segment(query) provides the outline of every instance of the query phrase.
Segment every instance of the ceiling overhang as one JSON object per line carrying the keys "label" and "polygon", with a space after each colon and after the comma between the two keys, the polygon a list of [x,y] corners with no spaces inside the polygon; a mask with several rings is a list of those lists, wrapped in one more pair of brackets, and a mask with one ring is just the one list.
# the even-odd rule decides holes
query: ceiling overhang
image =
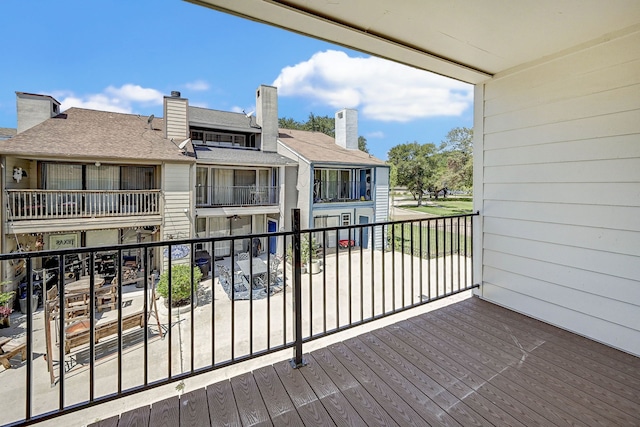
{"label": "ceiling overhang", "polygon": [[470,83],[478,83],[492,77],[491,73],[431,53],[422,49],[369,32],[351,26],[347,23],[323,17],[277,1],[197,0],[187,0],[187,1],[237,16],[284,29],[373,55],[446,76]]}
{"label": "ceiling overhang", "polygon": [[618,0],[614,3],[597,0],[538,0],[534,1],[474,0],[330,0],[187,0],[187,1],[237,16],[277,27],[473,84],[485,81],[494,75],[523,65],[536,62],[599,40],[606,40],[613,35],[640,27],[640,0]]}

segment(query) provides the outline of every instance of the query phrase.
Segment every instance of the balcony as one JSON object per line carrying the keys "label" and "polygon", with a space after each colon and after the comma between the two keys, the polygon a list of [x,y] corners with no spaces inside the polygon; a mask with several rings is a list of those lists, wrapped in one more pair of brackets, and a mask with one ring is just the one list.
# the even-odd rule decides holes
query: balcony
{"label": "balcony", "polygon": [[12,221],[104,217],[158,215],[160,211],[160,190],[49,190],[33,189],[31,190],[7,190],[8,204],[8,220]]}
{"label": "balcony", "polygon": [[245,206],[271,206],[279,204],[279,188],[276,186],[258,186],[253,185],[249,186],[196,186],[196,207]]}
{"label": "balcony", "polygon": [[[27,304],[24,314],[12,313],[12,327],[0,331],[0,335],[24,343],[24,359],[18,353],[10,361],[12,368],[2,371],[6,410],[0,413],[0,423],[33,423],[67,414],[83,424],[101,418],[95,425],[123,425],[140,416],[155,426],[161,416],[170,425],[264,424],[311,425],[541,425],[564,424],[635,425],[639,420],[640,359],[469,296],[474,286],[471,236],[476,215],[460,216],[266,234],[160,242],[83,249],[83,279],[62,284],[43,301],[42,307]],[[145,275],[141,287],[112,284],[105,283],[95,262],[106,253],[113,253],[117,272],[131,249],[137,250],[140,269],[151,270],[150,253],[160,257],[167,271],[180,264],[195,265],[209,275],[202,276],[189,295],[198,302],[171,312],[163,299],[156,300],[156,276]],[[202,252],[215,253],[216,247],[258,237],[265,239],[264,251],[250,262],[233,256],[211,261]],[[189,386],[197,376],[252,360],[262,368],[202,388]],[[42,257],[58,257],[60,266],[80,251],[67,249],[47,252],[0,255],[0,263],[21,258],[30,272]],[[104,403],[164,385],[144,406],[122,398],[124,415],[100,411]],[[311,251],[311,236],[336,240],[334,247]],[[337,249],[340,231],[355,237],[355,245]],[[186,394],[177,393],[175,384],[187,384]],[[452,298],[457,303],[432,310]]]}
{"label": "balcony", "polygon": [[344,202],[367,201],[371,200],[371,188],[367,188],[363,182],[359,181],[316,181],[314,184],[314,203],[339,203]]}

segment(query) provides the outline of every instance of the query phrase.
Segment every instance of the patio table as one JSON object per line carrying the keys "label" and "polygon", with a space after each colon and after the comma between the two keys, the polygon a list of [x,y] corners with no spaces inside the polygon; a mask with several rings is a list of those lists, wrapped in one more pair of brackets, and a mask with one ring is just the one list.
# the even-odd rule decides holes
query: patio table
{"label": "patio table", "polygon": [[249,277],[253,272],[253,276],[261,275],[267,273],[267,265],[265,261],[260,258],[253,257],[251,260],[241,260],[236,262],[238,266],[241,270],[245,276]]}

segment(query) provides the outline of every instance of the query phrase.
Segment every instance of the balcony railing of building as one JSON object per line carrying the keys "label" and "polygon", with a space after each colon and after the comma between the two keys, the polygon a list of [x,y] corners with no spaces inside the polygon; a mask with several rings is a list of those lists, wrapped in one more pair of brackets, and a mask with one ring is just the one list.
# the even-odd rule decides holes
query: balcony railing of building
{"label": "balcony railing of building", "polygon": [[[26,425],[130,395],[284,349],[293,349],[292,365],[303,367],[303,344],[477,287],[473,280],[472,240],[474,215],[300,230],[299,211],[293,210],[293,231],[239,236],[191,239],[90,248],[0,254],[0,260],[5,269],[26,271],[25,284],[19,288],[20,308],[10,315],[12,327],[0,331],[0,337],[14,338],[13,358],[5,357],[11,368],[2,372],[3,398],[0,425]],[[250,252],[221,258],[212,256],[219,244],[234,247],[237,240],[243,240]],[[68,265],[80,266],[80,270],[69,275]],[[188,304],[171,309],[178,300]],[[265,242],[260,251],[258,239]]]}
{"label": "balcony railing of building", "polygon": [[196,186],[196,206],[201,207],[236,206],[254,206],[279,205],[279,188],[276,186]]}
{"label": "balcony railing of building", "polygon": [[314,203],[348,202],[355,201],[367,201],[371,200],[371,187],[362,181],[316,181],[314,184],[314,190],[313,195],[314,199]]}
{"label": "balcony railing of building", "polygon": [[160,190],[53,190],[32,189],[28,190],[7,190],[7,197],[8,219],[13,221],[20,220],[32,220],[70,218],[106,217],[138,215],[158,215],[160,208]]}

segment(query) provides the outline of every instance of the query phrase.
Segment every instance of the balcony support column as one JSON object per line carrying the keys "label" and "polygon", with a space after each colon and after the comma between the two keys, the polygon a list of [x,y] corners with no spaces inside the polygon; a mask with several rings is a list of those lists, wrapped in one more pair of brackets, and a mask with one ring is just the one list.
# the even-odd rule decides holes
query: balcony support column
{"label": "balcony support column", "polygon": [[306,361],[304,361],[302,356],[303,352],[302,345],[302,303],[301,299],[302,295],[302,271],[301,258],[300,209],[294,208],[292,211],[292,229],[293,233],[292,238],[292,249],[293,256],[292,263],[294,272],[293,276],[294,300],[293,299],[295,344],[294,349],[294,357],[290,362],[293,368],[299,368],[306,365]]}

